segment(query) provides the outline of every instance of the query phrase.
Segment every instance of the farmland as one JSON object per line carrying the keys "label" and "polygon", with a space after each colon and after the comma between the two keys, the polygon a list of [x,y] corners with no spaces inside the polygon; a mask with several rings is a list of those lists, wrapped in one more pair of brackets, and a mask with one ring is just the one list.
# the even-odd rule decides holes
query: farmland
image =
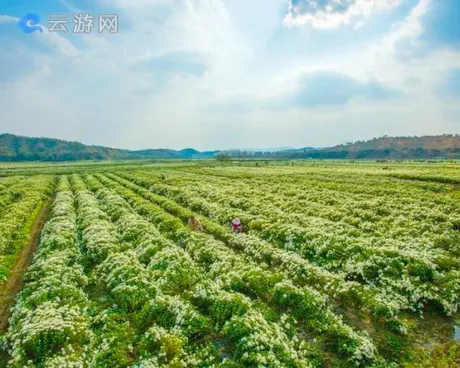
{"label": "farmland", "polygon": [[[418,367],[454,367],[460,365],[460,349],[457,332],[460,324],[460,164],[456,162],[396,163],[311,161],[218,163],[200,161],[161,163],[139,161],[131,163],[23,164],[0,166],[0,273],[0,281],[4,286],[16,275],[13,271],[24,247],[31,247],[31,234],[44,207],[49,211],[34,252],[9,315],[9,322],[1,336],[4,364],[10,367]],[[247,231],[241,235],[230,232],[231,218],[239,217]],[[201,222],[204,231],[198,231],[187,224],[192,216]]]}

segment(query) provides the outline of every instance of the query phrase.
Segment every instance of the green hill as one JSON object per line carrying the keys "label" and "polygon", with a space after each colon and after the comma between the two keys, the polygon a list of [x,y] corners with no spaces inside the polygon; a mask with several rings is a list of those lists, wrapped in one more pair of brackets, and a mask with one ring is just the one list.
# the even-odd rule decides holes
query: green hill
{"label": "green hill", "polygon": [[460,159],[460,135],[441,135],[439,136],[407,137],[388,137],[386,136],[366,141],[353,142],[329,148],[308,151],[302,150],[292,153],[286,153],[285,157],[294,158],[340,159],[436,159],[441,158],[456,159]]}
{"label": "green hill", "polygon": [[88,146],[81,143],[48,138],[32,138],[19,136],[8,134],[0,134],[0,161],[18,162],[21,161],[67,161],[90,160],[112,160],[135,159],[163,159],[174,158],[178,159],[205,158],[213,157],[216,152],[200,152],[189,148],[179,151],[164,149],[157,149],[134,151],[110,148],[98,146]]}

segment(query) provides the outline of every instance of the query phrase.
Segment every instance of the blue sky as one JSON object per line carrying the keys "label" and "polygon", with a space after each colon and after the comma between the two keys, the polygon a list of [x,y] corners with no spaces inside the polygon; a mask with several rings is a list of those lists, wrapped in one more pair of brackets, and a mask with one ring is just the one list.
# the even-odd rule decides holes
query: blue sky
{"label": "blue sky", "polygon": [[[157,147],[210,149],[294,146],[324,146],[385,135],[411,135],[460,133],[460,2],[455,0],[88,0],[3,0],[0,5],[0,131],[31,136],[47,136],[109,146],[136,149]],[[119,33],[74,34],[71,23],[67,34],[48,32],[48,14],[67,14],[71,22],[73,13],[119,14]],[[44,33],[23,34],[15,23],[29,12],[39,13]]]}

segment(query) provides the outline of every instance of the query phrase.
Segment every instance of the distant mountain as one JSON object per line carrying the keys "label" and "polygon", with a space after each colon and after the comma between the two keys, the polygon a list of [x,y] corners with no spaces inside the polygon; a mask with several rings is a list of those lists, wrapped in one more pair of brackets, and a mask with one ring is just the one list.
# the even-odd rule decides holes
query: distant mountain
{"label": "distant mountain", "polygon": [[285,154],[284,158],[303,158],[326,159],[435,159],[439,158],[460,159],[460,135],[442,135],[438,136],[408,137],[388,137],[386,136],[366,141],[351,142],[341,145],[329,148],[310,150],[299,150]]}
{"label": "distant mountain", "polygon": [[[234,158],[294,159],[300,158],[325,159],[430,159],[441,158],[460,159],[460,135],[443,135],[439,136],[409,137],[383,137],[365,141],[352,142],[328,148],[318,148],[306,147],[299,149],[288,148],[284,149],[260,150],[229,150],[223,152]],[[127,150],[110,148],[99,146],[88,146],[81,143],[48,138],[31,138],[7,134],[0,134],[0,161],[66,161],[89,160],[118,160],[141,159],[198,159],[213,158],[222,151],[215,151],[201,152],[191,148],[180,150],[163,149]]]}
{"label": "distant mountain", "polygon": [[152,149],[133,151],[126,151],[135,159],[143,159],[147,158],[154,159],[196,159],[211,158],[215,156],[218,151],[201,152],[191,148],[187,148],[179,151],[168,149]]}
{"label": "distant mountain", "polygon": [[21,161],[66,161],[89,160],[114,160],[137,159],[168,159],[173,158],[177,159],[208,158],[214,157],[218,151],[206,152],[200,152],[190,148],[178,151],[167,149],[153,149],[134,151],[110,148],[98,146],[88,146],[81,143],[48,138],[33,138],[18,136],[10,134],[0,134],[0,161],[8,161],[12,162]]}

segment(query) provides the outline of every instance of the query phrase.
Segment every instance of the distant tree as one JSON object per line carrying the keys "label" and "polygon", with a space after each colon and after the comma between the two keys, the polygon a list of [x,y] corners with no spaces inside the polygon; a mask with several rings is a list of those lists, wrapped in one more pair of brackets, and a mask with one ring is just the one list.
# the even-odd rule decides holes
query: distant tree
{"label": "distant tree", "polygon": [[216,155],[216,160],[220,162],[227,162],[231,160],[231,156],[229,154],[225,153],[220,153]]}

